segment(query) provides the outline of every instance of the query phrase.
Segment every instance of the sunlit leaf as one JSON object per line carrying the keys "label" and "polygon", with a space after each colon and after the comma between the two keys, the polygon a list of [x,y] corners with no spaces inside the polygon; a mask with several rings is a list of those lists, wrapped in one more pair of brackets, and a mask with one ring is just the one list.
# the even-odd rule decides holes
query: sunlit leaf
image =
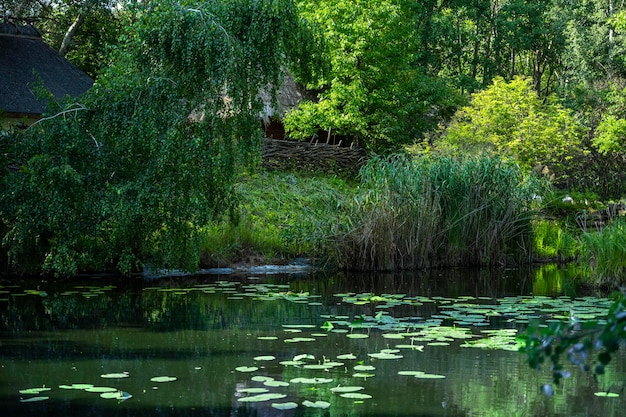
{"label": "sunlit leaf", "polygon": [[278,393],[264,393],[262,394],[240,398],[236,401],[243,402],[264,402],[272,400],[281,399],[287,397],[287,395]]}
{"label": "sunlit leaf", "polygon": [[241,366],[234,369],[236,370],[236,371],[245,373],[254,372],[258,370],[259,369],[258,367],[250,366]]}
{"label": "sunlit leaf", "polygon": [[19,393],[29,395],[34,395],[38,394],[42,392],[49,391],[51,390],[51,388],[45,387],[39,387],[35,388],[31,388],[19,390]]}
{"label": "sunlit leaf", "polygon": [[39,402],[44,401],[49,399],[49,397],[45,396],[39,396],[35,397],[32,397],[24,399],[20,399],[20,402],[25,403],[35,402]]}
{"label": "sunlit leaf", "polygon": [[176,381],[177,379],[177,377],[165,376],[157,376],[159,377],[154,377],[150,379],[151,382],[155,382],[162,383]]}
{"label": "sunlit leaf", "polygon": [[330,388],[331,392],[340,393],[345,393],[356,392],[364,389],[364,387],[360,386],[337,386],[339,387]]}
{"label": "sunlit leaf", "polygon": [[272,403],[271,406],[276,409],[283,410],[287,410],[294,409],[298,407],[298,404],[294,402],[288,402],[284,403]]}
{"label": "sunlit leaf", "polygon": [[308,400],[306,400],[301,404],[307,407],[314,408],[324,409],[329,408],[331,404],[329,402],[323,401],[317,401],[313,402]]}

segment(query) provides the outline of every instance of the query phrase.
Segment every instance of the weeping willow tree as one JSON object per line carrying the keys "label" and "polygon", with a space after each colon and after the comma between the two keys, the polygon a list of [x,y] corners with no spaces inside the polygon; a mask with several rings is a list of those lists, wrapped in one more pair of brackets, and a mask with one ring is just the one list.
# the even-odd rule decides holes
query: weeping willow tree
{"label": "weeping willow tree", "polygon": [[290,0],[171,1],[146,1],[131,7],[128,26],[112,56],[113,65],[100,75],[91,90],[78,103],[52,104],[46,117],[23,133],[13,135],[9,153],[20,169],[4,175],[0,200],[0,222],[4,248],[13,267],[66,275],[85,270],[114,269],[128,274],[147,264],[161,267],[195,269],[198,264],[198,230],[216,215],[232,208],[232,182],[236,173],[254,160],[260,147],[260,131],[257,120],[260,108],[259,89],[279,85],[281,69],[287,65],[286,57],[297,56],[302,70],[305,45],[301,23]]}

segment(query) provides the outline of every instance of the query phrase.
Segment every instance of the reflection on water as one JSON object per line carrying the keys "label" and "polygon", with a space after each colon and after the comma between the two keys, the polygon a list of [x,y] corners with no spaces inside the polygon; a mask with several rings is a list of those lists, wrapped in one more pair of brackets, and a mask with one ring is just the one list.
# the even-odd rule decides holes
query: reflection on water
{"label": "reflection on water", "polygon": [[[549,374],[531,371],[520,353],[497,349],[483,350],[464,346],[468,341],[451,338],[424,341],[415,335],[431,321],[439,320],[442,325],[457,326],[464,313],[450,314],[450,306],[480,304],[486,312],[502,297],[573,294],[567,283],[568,272],[550,265],[538,270],[449,270],[426,273],[334,275],[330,276],[186,277],[141,284],[125,280],[114,282],[94,278],[80,283],[21,283],[18,287],[0,287],[0,407],[3,416],[160,416],[171,415],[198,416],[622,416],[626,357],[619,357],[608,367],[607,374],[596,382],[589,374],[574,371],[572,378],[565,380],[551,399],[539,393],[540,385],[549,381]],[[523,330],[526,325],[521,319],[497,312],[467,325],[475,339],[486,337],[482,330],[500,327]],[[100,398],[98,393],[57,388],[71,383],[110,387],[133,395],[124,402]],[[250,389],[280,394],[285,398],[260,402],[242,402]],[[50,397],[43,402],[21,403],[34,395],[20,394],[19,390],[43,386],[53,388],[38,395]],[[329,388],[356,386],[370,398],[345,398]],[[423,349],[401,348],[390,355],[403,356],[397,359],[374,358],[373,354],[396,348],[399,343],[421,345]],[[421,379],[397,373],[412,370],[446,377],[438,379]],[[602,388],[621,392],[621,398],[599,398],[592,394]],[[297,402],[295,410],[277,410],[271,403]],[[327,409],[305,408],[303,401],[330,403]],[[151,382],[155,376],[174,376],[177,381],[165,383]],[[280,364],[297,356],[310,355],[299,364]],[[105,374],[128,372],[128,378],[101,378]],[[349,338],[349,334],[362,333],[363,339]],[[363,299],[349,298],[349,294],[363,294]],[[385,296],[370,301],[366,294]],[[358,366],[374,367],[359,372]]]}

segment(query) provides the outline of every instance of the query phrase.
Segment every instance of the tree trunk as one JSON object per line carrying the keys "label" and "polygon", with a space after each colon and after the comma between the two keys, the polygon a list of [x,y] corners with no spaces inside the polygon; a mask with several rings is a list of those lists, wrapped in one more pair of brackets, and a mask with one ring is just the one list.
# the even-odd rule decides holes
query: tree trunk
{"label": "tree trunk", "polygon": [[59,53],[64,57],[67,53],[68,49],[72,39],[78,29],[84,20],[84,13],[81,11],[76,18],[72,24],[68,29],[64,37],[61,45],[59,49]]}

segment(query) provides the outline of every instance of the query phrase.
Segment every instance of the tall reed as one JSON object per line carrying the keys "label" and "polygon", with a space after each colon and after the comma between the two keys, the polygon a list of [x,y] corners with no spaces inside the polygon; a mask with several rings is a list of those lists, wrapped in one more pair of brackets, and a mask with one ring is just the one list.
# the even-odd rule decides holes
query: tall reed
{"label": "tall reed", "polygon": [[522,173],[516,165],[496,158],[474,157],[463,159],[395,156],[390,158],[373,158],[361,171],[361,191],[354,201],[352,221],[342,238],[338,257],[341,265],[349,269],[374,270],[412,269],[437,266],[492,265],[506,263],[514,259],[529,255],[532,211],[532,196],[539,188],[539,181]]}
{"label": "tall reed", "polygon": [[582,239],[582,246],[580,260],[581,264],[587,266],[590,270],[592,283],[599,285],[623,285],[626,280],[626,220],[618,219],[612,222],[601,231],[595,232],[584,233]]}

